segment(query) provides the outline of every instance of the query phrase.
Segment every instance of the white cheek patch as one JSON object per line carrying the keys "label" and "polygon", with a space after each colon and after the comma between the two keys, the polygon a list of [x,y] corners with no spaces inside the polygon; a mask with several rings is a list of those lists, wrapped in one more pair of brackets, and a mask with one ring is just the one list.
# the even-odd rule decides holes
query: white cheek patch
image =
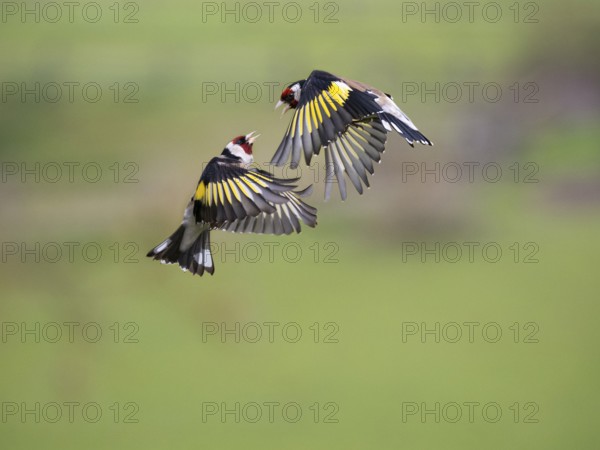
{"label": "white cheek patch", "polygon": [[291,87],[292,91],[294,94],[294,99],[298,102],[299,102],[301,94],[301,90],[300,85],[298,82]]}
{"label": "white cheek patch", "polygon": [[253,156],[252,154],[248,154],[243,151],[242,150],[243,155],[241,156],[243,164],[250,165],[253,163]]}
{"label": "white cheek patch", "polygon": [[253,163],[253,155],[251,154],[247,154],[241,146],[237,145],[233,145],[229,150],[233,155],[241,159],[242,163],[246,165],[249,165]]}

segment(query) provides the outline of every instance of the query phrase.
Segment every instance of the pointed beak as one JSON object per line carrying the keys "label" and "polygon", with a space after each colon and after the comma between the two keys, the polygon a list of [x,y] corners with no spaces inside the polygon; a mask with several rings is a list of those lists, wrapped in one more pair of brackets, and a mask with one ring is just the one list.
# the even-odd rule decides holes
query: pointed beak
{"label": "pointed beak", "polygon": [[282,116],[290,109],[290,105],[280,100],[279,100],[275,107],[275,109],[279,108],[281,105],[285,104],[285,105],[282,111],[281,116]]}
{"label": "pointed beak", "polygon": [[256,135],[253,134],[257,132],[255,131],[253,131],[251,132],[245,136],[247,142],[252,145],[256,139],[260,136],[260,134]]}

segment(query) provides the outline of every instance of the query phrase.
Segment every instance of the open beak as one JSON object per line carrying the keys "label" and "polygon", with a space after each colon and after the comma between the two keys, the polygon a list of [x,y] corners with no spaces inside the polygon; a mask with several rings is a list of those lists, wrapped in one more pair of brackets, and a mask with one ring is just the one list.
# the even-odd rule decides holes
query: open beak
{"label": "open beak", "polygon": [[256,135],[253,134],[257,132],[255,131],[253,131],[251,132],[245,136],[246,141],[250,144],[252,145],[256,139],[260,136],[260,134]]}
{"label": "open beak", "polygon": [[285,106],[283,110],[281,115],[283,116],[290,108],[290,106],[281,100],[279,100],[276,105],[274,109],[276,109],[280,107],[281,105],[285,104]]}

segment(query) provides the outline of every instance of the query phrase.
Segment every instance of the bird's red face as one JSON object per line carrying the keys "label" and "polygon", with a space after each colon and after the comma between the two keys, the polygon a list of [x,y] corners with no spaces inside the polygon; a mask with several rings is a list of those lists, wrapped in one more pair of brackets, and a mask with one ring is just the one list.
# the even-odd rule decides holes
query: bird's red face
{"label": "bird's red face", "polygon": [[282,114],[290,109],[294,109],[298,106],[300,98],[302,83],[303,85],[303,81],[299,81],[290,85],[283,90],[279,100],[275,108],[276,110],[280,105],[285,105]]}
{"label": "bird's red face", "polygon": [[288,87],[283,90],[281,95],[280,97],[280,101],[290,106],[288,107],[294,109],[298,105],[298,101],[295,98],[295,94],[292,88]]}
{"label": "bird's red face", "polygon": [[254,139],[251,138],[253,137],[248,138],[252,133],[248,134],[250,135],[242,136],[244,135],[238,136],[231,141],[233,144],[238,146],[242,148],[244,152],[248,155],[252,155],[252,148]]}
{"label": "bird's red face", "polygon": [[227,144],[222,154],[237,157],[243,164],[251,164],[253,160],[252,150],[254,141],[261,135],[255,135],[255,131],[245,135],[241,135],[236,137]]}

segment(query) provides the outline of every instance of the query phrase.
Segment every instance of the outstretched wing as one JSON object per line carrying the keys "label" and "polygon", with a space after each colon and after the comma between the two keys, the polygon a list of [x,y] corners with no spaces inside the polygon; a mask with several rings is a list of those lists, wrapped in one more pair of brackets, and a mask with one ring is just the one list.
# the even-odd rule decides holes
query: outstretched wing
{"label": "outstretched wing", "polygon": [[301,157],[301,152],[303,148],[306,162],[309,165],[313,154],[319,154],[320,150],[345,132],[353,122],[376,116],[382,109],[375,101],[376,95],[350,87],[345,81],[327,72],[314,70],[303,85],[299,102],[284,137],[270,163],[282,166],[291,158],[291,167],[295,168],[298,164]]}
{"label": "outstretched wing", "polygon": [[275,234],[273,235],[289,234],[302,231],[300,221],[310,227],[315,227],[317,210],[313,207],[307,204],[299,198],[310,194],[312,190],[312,186],[300,191],[290,191],[282,194],[289,200],[287,202],[275,205],[275,212],[271,213],[265,212],[253,217],[249,216],[244,219],[225,223],[219,229],[235,232],[246,233]]}
{"label": "outstretched wing", "polygon": [[319,154],[321,148],[325,148],[326,172],[325,197],[329,199],[333,183],[337,183],[343,200],[347,195],[345,174],[348,177],[358,192],[362,194],[364,185],[369,186],[367,173],[373,174],[372,161],[380,161],[380,155],[384,150],[388,132],[394,130],[401,134],[412,147],[416,141],[426,145],[433,145],[394,102],[390,96],[363,83],[348,79],[341,78],[323,71],[313,71],[307,80],[303,84],[299,101],[286,132],[271,162],[276,165],[283,165],[291,159],[290,167],[294,168],[298,165],[303,150],[306,162],[310,164],[312,154]]}
{"label": "outstretched wing", "polygon": [[216,157],[208,164],[202,175],[192,198],[194,203],[193,212],[196,221],[208,223],[211,227],[220,228],[252,218],[283,213],[296,217],[302,217],[303,210],[298,205],[298,201],[293,192],[297,178],[287,179],[280,179],[265,171],[253,168],[247,169],[239,165],[230,163],[222,158]]}
{"label": "outstretched wing", "polygon": [[358,192],[363,194],[363,184],[369,188],[368,175],[374,173],[373,162],[379,162],[384,151],[387,137],[386,129],[380,118],[367,118],[362,120],[353,122],[344,133],[325,147],[326,176],[325,181],[325,198],[329,200],[333,184],[337,183],[342,200],[345,200],[347,195],[345,173]]}

